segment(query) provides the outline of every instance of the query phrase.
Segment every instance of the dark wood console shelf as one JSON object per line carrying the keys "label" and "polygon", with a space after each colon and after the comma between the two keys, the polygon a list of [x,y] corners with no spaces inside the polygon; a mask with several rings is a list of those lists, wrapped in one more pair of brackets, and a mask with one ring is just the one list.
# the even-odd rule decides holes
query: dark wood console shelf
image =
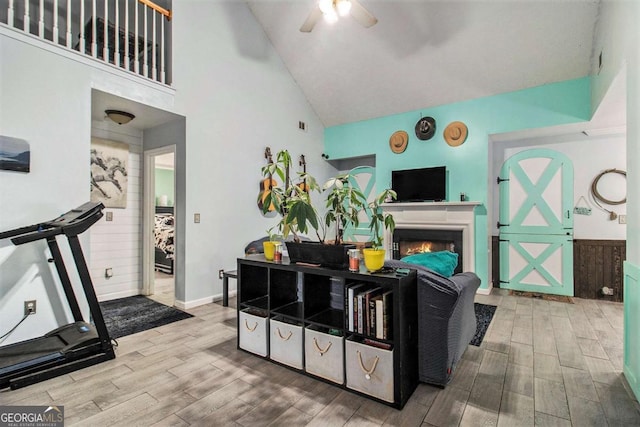
{"label": "dark wood console shelf", "polygon": [[[418,338],[416,273],[413,269],[406,277],[393,273],[371,274],[362,266],[360,272],[354,272],[291,264],[286,257],[282,262],[266,261],[263,255],[252,255],[238,259],[238,340],[238,348],[345,389],[400,409],[404,406],[418,384],[417,342]],[[369,308],[360,310],[360,318],[352,312],[359,302]],[[358,322],[362,329],[358,333]]]}

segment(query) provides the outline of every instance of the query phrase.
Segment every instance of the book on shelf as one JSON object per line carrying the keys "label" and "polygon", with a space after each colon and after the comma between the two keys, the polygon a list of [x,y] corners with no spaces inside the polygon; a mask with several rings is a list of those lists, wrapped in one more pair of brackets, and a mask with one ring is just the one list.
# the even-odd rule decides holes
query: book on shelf
{"label": "book on shelf", "polygon": [[[370,331],[369,335],[374,336],[377,338],[381,338],[381,336],[378,336],[378,324],[382,325],[381,324],[382,320],[382,294],[377,294],[370,299],[369,305],[370,327]],[[381,312],[379,316],[377,312]],[[378,317],[380,318],[378,321]]]}
{"label": "book on shelf", "polygon": [[393,331],[392,324],[393,313],[392,310],[392,302],[393,294],[391,290],[382,294],[382,335],[381,339],[391,339],[392,329]]}
{"label": "book on shelf", "polygon": [[363,344],[387,350],[391,350],[392,346],[391,344],[378,341],[371,339],[367,338],[363,340]]}
{"label": "book on shelf", "polygon": [[[361,283],[356,283],[349,286],[347,292],[347,297],[345,300],[345,310],[346,322],[348,326],[348,331],[352,332],[356,332],[357,325],[356,321],[357,315],[357,294],[365,285]],[[355,300],[356,304],[353,304]]]}
{"label": "book on shelf", "polygon": [[372,321],[370,306],[371,299],[379,294],[383,291],[381,287],[376,287],[368,290],[363,293],[363,334],[368,335],[375,335],[374,329],[372,330],[371,326],[373,322]]}

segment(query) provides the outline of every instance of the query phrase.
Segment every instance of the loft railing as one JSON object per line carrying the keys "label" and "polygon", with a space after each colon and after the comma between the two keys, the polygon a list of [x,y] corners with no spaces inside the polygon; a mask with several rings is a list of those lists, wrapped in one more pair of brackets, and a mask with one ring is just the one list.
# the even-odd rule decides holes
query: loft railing
{"label": "loft railing", "polygon": [[158,0],[154,3],[150,0],[0,0],[0,23],[109,64],[170,86],[171,78],[171,69],[167,60],[170,56],[171,21],[170,0]]}

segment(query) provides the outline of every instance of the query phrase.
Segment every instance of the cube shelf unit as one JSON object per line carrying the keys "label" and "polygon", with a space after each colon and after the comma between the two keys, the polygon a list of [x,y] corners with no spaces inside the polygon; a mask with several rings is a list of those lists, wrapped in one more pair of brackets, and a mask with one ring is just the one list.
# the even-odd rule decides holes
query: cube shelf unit
{"label": "cube shelf unit", "polygon": [[[396,275],[394,271],[389,273],[371,274],[362,266],[358,273],[289,263],[287,257],[281,262],[267,261],[262,254],[238,258],[238,348],[334,385],[400,409],[404,406],[418,384],[418,341],[416,272],[412,269],[407,276]],[[370,335],[349,331],[348,287],[361,283],[370,288],[381,288],[382,292],[392,291],[389,339],[375,339],[375,333]]]}

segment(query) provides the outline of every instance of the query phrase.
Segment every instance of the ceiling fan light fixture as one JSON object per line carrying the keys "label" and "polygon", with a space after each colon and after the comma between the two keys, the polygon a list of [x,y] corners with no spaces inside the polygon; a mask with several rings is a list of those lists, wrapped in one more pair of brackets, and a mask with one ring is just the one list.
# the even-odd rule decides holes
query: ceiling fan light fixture
{"label": "ceiling fan light fixture", "polygon": [[351,9],[351,1],[349,0],[337,0],[336,3],[336,7],[338,14],[338,15],[343,17],[349,14],[349,13]]}
{"label": "ceiling fan light fixture", "polygon": [[105,114],[106,114],[108,118],[120,125],[128,123],[135,118],[135,115],[124,111],[116,110],[105,110]]}
{"label": "ceiling fan light fixture", "polygon": [[322,12],[322,13],[326,15],[327,14],[335,13],[333,0],[320,0],[318,4],[318,6]]}

